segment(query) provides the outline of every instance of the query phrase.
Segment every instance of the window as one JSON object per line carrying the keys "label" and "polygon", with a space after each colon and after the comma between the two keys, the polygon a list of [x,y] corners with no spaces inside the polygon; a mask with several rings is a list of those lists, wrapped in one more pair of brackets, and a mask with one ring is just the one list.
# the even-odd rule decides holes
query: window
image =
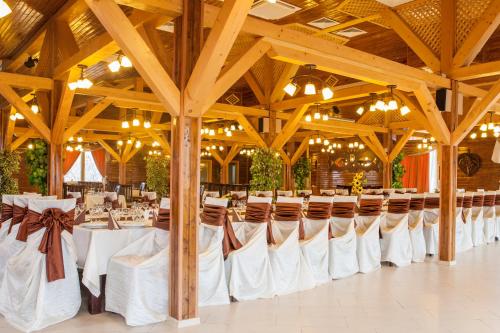
{"label": "window", "polygon": [[71,168],[64,176],[64,182],[78,181],[101,182],[102,180],[102,176],[98,170],[92,154],[90,151],[86,151],[83,153],[81,153]]}
{"label": "window", "polygon": [[438,167],[437,154],[437,150],[431,150],[429,154],[429,191],[432,192],[437,189],[438,189],[438,174],[439,172]]}

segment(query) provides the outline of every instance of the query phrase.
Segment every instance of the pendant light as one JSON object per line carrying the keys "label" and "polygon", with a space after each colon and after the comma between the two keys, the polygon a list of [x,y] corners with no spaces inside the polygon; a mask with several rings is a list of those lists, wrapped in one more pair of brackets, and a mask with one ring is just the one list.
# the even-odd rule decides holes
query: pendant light
{"label": "pendant light", "polygon": [[84,77],[84,70],[88,67],[85,65],[79,64],[78,67],[81,70],[79,79],[77,81],[71,82],[68,85],[70,90],[81,89],[88,89],[93,86],[93,82],[89,80],[90,79]]}
{"label": "pendant light", "polygon": [[316,93],[316,89],[315,85],[311,82],[309,82],[305,85],[304,94],[307,95],[315,95]]}
{"label": "pendant light", "polygon": [[31,106],[30,107],[31,111],[35,114],[38,114],[40,110],[37,100],[36,94],[32,94],[33,98],[31,102]]}
{"label": "pendant light", "polygon": [[286,93],[290,96],[294,96],[298,89],[298,86],[295,84],[291,82],[287,84],[284,89],[285,93]]}

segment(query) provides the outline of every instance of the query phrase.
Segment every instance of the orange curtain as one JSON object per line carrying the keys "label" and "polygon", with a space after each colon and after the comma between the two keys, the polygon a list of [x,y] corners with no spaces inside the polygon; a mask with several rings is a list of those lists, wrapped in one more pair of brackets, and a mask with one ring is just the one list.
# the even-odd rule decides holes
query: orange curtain
{"label": "orange curtain", "polygon": [[405,173],[403,177],[403,187],[408,188],[417,188],[418,192],[420,193],[429,191],[429,154],[407,156],[402,160],[402,164],[405,168]]}
{"label": "orange curtain", "polygon": [[95,150],[92,151],[92,155],[93,157],[98,170],[103,178],[105,175],[105,150],[102,148]]}
{"label": "orange curtain", "polygon": [[78,158],[80,154],[80,152],[76,151],[70,151],[72,152],[66,151],[66,156],[63,163],[63,173],[66,174],[71,168]]}

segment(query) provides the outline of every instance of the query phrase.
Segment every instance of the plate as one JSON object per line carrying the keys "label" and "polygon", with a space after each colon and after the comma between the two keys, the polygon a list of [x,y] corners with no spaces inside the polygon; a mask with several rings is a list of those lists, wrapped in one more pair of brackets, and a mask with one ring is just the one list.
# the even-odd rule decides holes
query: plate
{"label": "plate", "polygon": [[80,226],[85,228],[92,229],[103,229],[108,227],[108,223],[106,222],[95,222],[91,223],[84,223],[80,224]]}

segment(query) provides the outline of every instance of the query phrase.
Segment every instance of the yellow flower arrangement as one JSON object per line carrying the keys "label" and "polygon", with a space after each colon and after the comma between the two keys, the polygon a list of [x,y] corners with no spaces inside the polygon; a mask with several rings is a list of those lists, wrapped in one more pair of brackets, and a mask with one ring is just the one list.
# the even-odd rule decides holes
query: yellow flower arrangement
{"label": "yellow flower arrangement", "polygon": [[366,179],[364,179],[364,172],[359,172],[354,175],[352,183],[352,188],[351,193],[357,195],[362,194],[363,188],[363,184],[367,183],[366,182]]}

